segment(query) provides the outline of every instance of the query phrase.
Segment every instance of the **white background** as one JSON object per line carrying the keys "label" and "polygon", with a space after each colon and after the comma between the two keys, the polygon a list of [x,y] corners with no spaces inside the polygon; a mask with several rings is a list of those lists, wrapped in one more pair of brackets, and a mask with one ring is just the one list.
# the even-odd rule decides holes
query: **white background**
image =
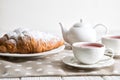
{"label": "white background", "polygon": [[89,23],[93,26],[98,23],[101,23],[107,26],[107,28],[108,26],[110,31],[120,30],[120,0],[0,0],[0,32],[6,32],[14,29],[21,26],[32,28],[32,29],[37,30],[49,32],[54,32],[60,34],[61,34],[60,25],[57,23],[62,22],[67,29],[69,29],[75,22],[79,22],[80,18],[82,18],[84,22],[85,23]]}

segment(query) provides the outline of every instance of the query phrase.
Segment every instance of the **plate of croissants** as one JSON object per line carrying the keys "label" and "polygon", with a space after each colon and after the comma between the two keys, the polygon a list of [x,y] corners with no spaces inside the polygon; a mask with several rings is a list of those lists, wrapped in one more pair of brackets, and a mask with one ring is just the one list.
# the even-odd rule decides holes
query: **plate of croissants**
{"label": "plate of croissants", "polygon": [[24,28],[19,28],[17,29],[16,29],[3,35],[0,39],[0,56],[16,57],[32,57],[45,56],[49,54],[59,53],[61,51],[65,48],[64,44],[64,40],[60,37],[57,35],[50,33],[36,31]]}

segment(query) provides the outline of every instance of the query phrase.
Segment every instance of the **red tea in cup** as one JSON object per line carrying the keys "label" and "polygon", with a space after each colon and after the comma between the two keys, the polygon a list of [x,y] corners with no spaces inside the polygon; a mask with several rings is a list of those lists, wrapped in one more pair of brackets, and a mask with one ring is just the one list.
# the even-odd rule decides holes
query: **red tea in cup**
{"label": "red tea in cup", "polygon": [[89,48],[99,48],[103,47],[103,45],[96,43],[84,43],[86,44],[82,44],[77,47]]}
{"label": "red tea in cup", "polygon": [[111,36],[108,38],[119,39],[120,39],[120,36]]}

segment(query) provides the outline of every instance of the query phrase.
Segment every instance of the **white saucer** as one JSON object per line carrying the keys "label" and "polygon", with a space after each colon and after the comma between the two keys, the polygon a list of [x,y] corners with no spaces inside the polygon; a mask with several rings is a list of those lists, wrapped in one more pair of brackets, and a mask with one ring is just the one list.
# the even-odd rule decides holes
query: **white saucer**
{"label": "white saucer", "polygon": [[114,57],[120,57],[120,54],[114,54]]}
{"label": "white saucer", "polygon": [[[64,57],[62,61],[64,62],[62,63],[66,63],[65,64],[73,67],[82,68],[87,68],[91,69],[96,68],[94,69],[99,68],[108,67],[114,64],[114,59],[110,58],[112,59],[108,59],[109,57],[108,56],[104,56],[102,60],[101,58],[101,62],[100,60],[98,63],[90,65],[86,65],[79,62],[72,56],[66,56],[68,57]],[[105,61],[105,59],[106,59],[106,60]]]}
{"label": "white saucer", "polygon": [[17,54],[13,53],[15,54],[5,53],[0,53],[0,56],[13,57],[39,57],[37,56],[42,57],[47,56],[47,55],[59,53],[60,51],[64,50],[65,46],[66,45],[63,45],[55,49],[48,51],[39,53],[27,54],[19,54],[15,53]]}
{"label": "white saucer", "polygon": [[120,57],[120,53],[114,53],[114,57]]}

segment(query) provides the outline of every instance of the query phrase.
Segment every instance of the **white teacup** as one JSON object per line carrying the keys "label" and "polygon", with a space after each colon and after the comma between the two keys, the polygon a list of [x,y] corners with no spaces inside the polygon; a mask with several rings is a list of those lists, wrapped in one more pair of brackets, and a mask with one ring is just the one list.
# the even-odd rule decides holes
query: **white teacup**
{"label": "white teacup", "polygon": [[106,50],[104,44],[97,43],[85,42],[75,42],[77,43],[73,43],[72,48],[75,58],[81,63],[86,64],[94,64],[101,60],[105,54],[105,53],[111,57],[109,59],[113,58],[113,52],[111,49],[107,49],[110,50],[108,51],[112,53],[106,53]]}
{"label": "white teacup", "polygon": [[111,35],[107,36],[104,36],[102,39],[102,43],[107,47],[105,48],[109,48],[113,49],[114,53],[116,54],[120,53],[120,35],[114,35],[110,36]]}

